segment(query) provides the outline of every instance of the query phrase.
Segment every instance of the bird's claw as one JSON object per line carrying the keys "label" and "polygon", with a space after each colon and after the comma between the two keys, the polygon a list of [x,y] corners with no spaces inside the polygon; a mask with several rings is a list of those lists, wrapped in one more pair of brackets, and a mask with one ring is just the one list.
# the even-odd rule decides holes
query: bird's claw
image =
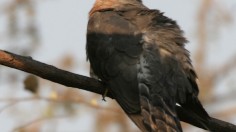
{"label": "bird's claw", "polygon": [[102,100],[106,102],[106,99],[105,98],[109,90],[108,89],[107,87],[105,91],[105,92],[102,96]]}

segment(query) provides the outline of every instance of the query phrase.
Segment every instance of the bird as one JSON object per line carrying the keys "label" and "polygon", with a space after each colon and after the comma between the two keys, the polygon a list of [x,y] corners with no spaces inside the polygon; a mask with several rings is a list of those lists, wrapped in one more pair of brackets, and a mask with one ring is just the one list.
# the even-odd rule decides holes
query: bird
{"label": "bird", "polygon": [[90,63],[90,75],[95,78],[99,79],[104,82],[107,88],[112,94],[118,103],[127,115],[137,126],[143,132],[183,132],[176,110],[176,105],[187,111],[203,125],[208,130],[207,124],[209,120],[209,116],[198,99],[199,90],[197,82],[197,76],[192,64],[189,51],[184,47],[188,42],[179,26],[177,22],[166,16],[160,10],[154,9],[150,9],[143,4],[142,0],[96,0],[92,8],[89,13],[89,18],[87,27],[86,46],[87,58]]}

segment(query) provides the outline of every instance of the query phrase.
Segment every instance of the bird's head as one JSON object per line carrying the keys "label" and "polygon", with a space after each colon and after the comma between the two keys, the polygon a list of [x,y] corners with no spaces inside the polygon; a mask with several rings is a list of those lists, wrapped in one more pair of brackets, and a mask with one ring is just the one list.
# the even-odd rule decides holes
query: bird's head
{"label": "bird's head", "polygon": [[123,5],[138,5],[142,4],[142,0],[96,0],[94,5],[89,14],[92,15],[95,11],[99,10],[106,9],[116,8]]}

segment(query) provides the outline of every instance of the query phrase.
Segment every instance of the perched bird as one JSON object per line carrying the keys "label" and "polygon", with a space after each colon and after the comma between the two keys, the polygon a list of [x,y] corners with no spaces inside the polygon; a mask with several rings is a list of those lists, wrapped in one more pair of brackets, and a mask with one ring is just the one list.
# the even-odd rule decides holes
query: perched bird
{"label": "perched bird", "polygon": [[144,132],[181,132],[182,130],[178,116],[175,107],[178,105],[189,112],[202,124],[207,127],[209,116],[202,106],[198,98],[199,89],[196,81],[197,77],[190,60],[189,53],[184,47],[187,41],[183,36],[183,33],[175,21],[165,16],[158,10],[152,10],[143,5],[141,0],[96,0],[94,5],[89,14],[89,20],[87,30],[87,42],[86,47],[88,59],[91,65],[91,74],[102,80],[113,95],[116,100],[125,112],[138,127]]}

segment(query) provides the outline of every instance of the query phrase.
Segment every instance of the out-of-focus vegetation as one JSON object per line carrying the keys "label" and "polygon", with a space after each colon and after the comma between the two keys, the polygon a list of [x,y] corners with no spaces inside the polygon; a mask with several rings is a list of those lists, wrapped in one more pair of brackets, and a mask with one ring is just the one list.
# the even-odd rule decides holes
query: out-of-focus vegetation
{"label": "out-of-focus vegetation", "polygon": [[[107,102],[101,103],[101,96],[75,89],[68,88],[36,77],[28,74],[0,66],[0,90],[4,91],[4,95],[0,93],[0,127],[6,119],[7,125],[12,126],[11,130],[22,132],[57,131],[69,129],[65,124],[64,129],[60,122],[69,122],[73,123],[76,131],[89,130],[83,126],[83,122],[90,123],[90,130],[99,132],[112,131],[128,132],[140,131],[131,122],[116,103],[114,100],[107,99]],[[208,63],[209,59],[209,48],[214,41],[220,40],[221,34],[226,27],[235,26],[233,13],[231,9],[224,8],[224,2],[219,2],[215,0],[202,0],[199,10],[196,13],[196,23],[193,23],[196,34],[197,45],[193,56],[194,64],[200,79],[199,84],[201,93],[200,97],[212,116],[231,122],[236,122],[236,103],[228,105],[224,105],[236,99],[236,92],[234,84],[226,85],[225,90],[230,91],[220,96],[215,93],[215,88],[223,81],[227,82],[226,77],[230,73],[235,73],[236,61],[236,54],[226,60],[227,61],[212,65]],[[0,2],[0,47],[18,54],[30,56],[40,48],[41,40],[39,23],[37,21],[37,6],[46,1],[26,0],[4,0]],[[68,70],[72,70],[76,69],[77,63],[76,57],[69,53],[58,54],[58,59],[53,61],[53,65]],[[198,130],[193,127],[183,123],[184,130],[189,131]],[[236,78],[229,78],[229,80],[236,80]],[[219,57],[217,52],[215,59]],[[226,48],[228,44],[223,44]],[[84,117],[84,115],[89,115],[89,117]],[[46,52],[52,52],[52,50]]]}

